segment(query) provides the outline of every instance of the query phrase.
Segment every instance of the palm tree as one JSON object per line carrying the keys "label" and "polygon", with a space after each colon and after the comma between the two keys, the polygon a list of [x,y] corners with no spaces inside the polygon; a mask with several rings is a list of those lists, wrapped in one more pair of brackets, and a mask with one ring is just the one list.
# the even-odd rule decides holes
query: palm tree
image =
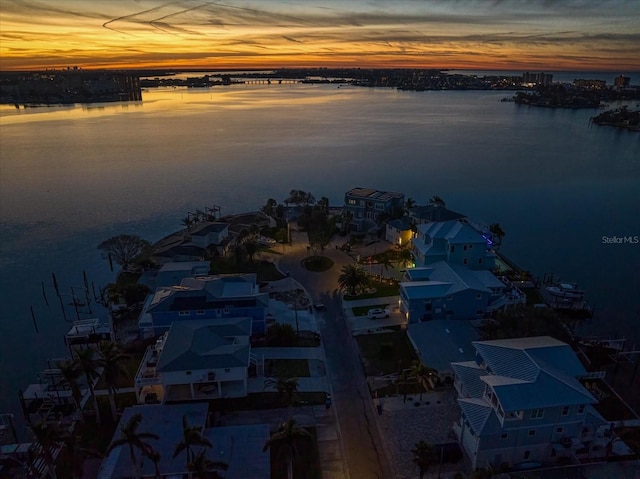
{"label": "palm tree", "polygon": [[[437,370],[427,367],[423,363],[419,361],[415,361],[410,371],[410,375],[418,380],[421,385],[426,381],[431,378],[437,375]],[[421,388],[420,397],[420,401],[422,401],[422,390]]]}
{"label": "palm tree", "polygon": [[294,462],[298,453],[297,451],[296,442],[303,438],[308,438],[312,436],[307,430],[297,426],[296,422],[293,418],[289,418],[286,422],[282,423],[278,430],[272,434],[270,438],[264,443],[263,452],[276,445],[281,445],[284,447],[287,458],[287,475],[288,479],[293,479],[293,468]]}
{"label": "palm tree", "polygon": [[159,463],[161,456],[157,451],[150,446],[149,446],[144,449],[143,455],[149,458],[153,462],[154,466],[154,474],[156,479],[160,479],[161,477],[159,467]]}
{"label": "palm tree", "polygon": [[190,426],[187,421],[186,416],[183,415],[182,419],[183,433],[183,438],[176,446],[173,456],[175,459],[181,452],[186,450],[187,460],[187,465],[192,462],[193,453],[192,446],[212,447],[211,442],[206,437],[202,436],[202,431],[200,427],[196,426]]}
{"label": "palm tree", "polygon": [[418,466],[420,473],[420,479],[423,479],[425,473],[430,465],[434,463],[435,459],[435,453],[432,446],[424,441],[421,440],[417,442],[411,452],[413,456],[413,462]]}
{"label": "palm tree", "polygon": [[40,446],[42,457],[46,464],[49,477],[53,479],[57,479],[55,468],[55,450],[61,446],[66,436],[58,429],[47,423],[42,421],[37,423],[32,424],[30,428],[34,435],[38,445]]}
{"label": "palm tree", "polygon": [[189,472],[195,472],[197,479],[223,479],[216,471],[219,470],[226,471],[229,467],[227,463],[220,461],[211,461],[206,456],[206,449],[202,448],[198,453],[194,455],[192,462],[187,466]]}
{"label": "palm tree", "polygon": [[317,203],[318,208],[327,215],[329,214],[329,199],[323,195]]}
{"label": "palm tree", "polygon": [[81,402],[82,398],[82,394],[79,382],[79,378],[83,374],[79,367],[77,360],[73,359],[69,359],[67,360],[58,362],[57,366],[61,373],[63,382],[67,384],[71,392],[72,398],[78,411],[82,410]]}
{"label": "palm tree", "polygon": [[253,263],[254,256],[255,254],[258,250],[258,244],[254,239],[250,239],[246,241],[243,244],[244,251],[248,257],[250,262]]}
{"label": "palm tree", "polygon": [[139,412],[130,418],[125,425],[120,425],[120,438],[111,443],[106,453],[107,457],[115,447],[127,445],[129,450],[130,458],[134,473],[135,478],[140,478],[140,469],[138,465],[135,450],[139,450],[143,456],[145,455],[149,456],[154,449],[146,440],[152,439],[159,440],[159,436],[153,433],[145,432],[138,432],[138,428],[142,420],[142,415]]}
{"label": "palm tree", "polygon": [[189,215],[181,220],[181,224],[186,227],[186,228],[187,233],[190,229],[193,223],[193,221]]}
{"label": "palm tree", "polygon": [[287,399],[290,407],[293,403],[293,400],[298,390],[299,382],[298,377],[288,377],[282,374],[278,374],[277,378],[267,378],[264,383],[265,389],[272,388],[276,389],[281,396],[284,395]]}
{"label": "palm tree", "polygon": [[489,230],[497,240],[498,241],[494,241],[496,248],[497,249],[500,245],[505,235],[504,231],[501,227],[499,223],[495,223],[491,225],[490,224]]}
{"label": "palm tree", "polygon": [[84,373],[92,399],[96,417],[96,421],[99,425],[101,421],[100,413],[94,388],[94,383],[100,376],[99,370],[100,366],[99,362],[95,357],[95,350],[89,347],[89,348],[81,350],[76,350],[75,354],[79,369]]}
{"label": "palm tree", "polygon": [[124,377],[128,377],[128,373],[124,363],[131,357],[122,351],[117,344],[110,341],[103,341],[99,343],[97,351],[99,355],[98,363],[103,369],[103,377],[107,386],[112,415],[112,420],[117,421],[116,410],[116,404],[115,399],[118,387],[119,378]]}
{"label": "palm tree", "polygon": [[361,289],[365,287],[369,284],[369,280],[365,270],[356,265],[343,265],[342,271],[338,279],[338,283],[343,290],[348,290],[350,295],[355,295],[358,289]]}
{"label": "palm tree", "polygon": [[405,267],[412,264],[414,259],[413,254],[410,248],[406,247],[401,249],[398,256],[402,265]]}
{"label": "palm tree", "polygon": [[409,197],[405,202],[405,210],[409,210],[416,206],[416,202],[415,201],[412,197]]}
{"label": "palm tree", "polygon": [[429,199],[428,203],[430,206],[434,206],[445,207],[446,205],[445,201],[439,196],[438,195],[434,195]]}

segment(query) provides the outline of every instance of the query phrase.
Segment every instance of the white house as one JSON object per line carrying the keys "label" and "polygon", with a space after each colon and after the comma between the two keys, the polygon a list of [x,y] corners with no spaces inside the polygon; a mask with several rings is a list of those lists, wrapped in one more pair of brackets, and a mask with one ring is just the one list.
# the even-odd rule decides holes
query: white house
{"label": "white house", "polygon": [[174,322],[169,330],[153,345],[148,348],[136,375],[135,383],[136,393],[139,403],[210,399],[215,398],[243,397],[247,395],[247,377],[250,363],[255,363],[250,351],[251,318],[223,318],[211,320],[191,320]]}

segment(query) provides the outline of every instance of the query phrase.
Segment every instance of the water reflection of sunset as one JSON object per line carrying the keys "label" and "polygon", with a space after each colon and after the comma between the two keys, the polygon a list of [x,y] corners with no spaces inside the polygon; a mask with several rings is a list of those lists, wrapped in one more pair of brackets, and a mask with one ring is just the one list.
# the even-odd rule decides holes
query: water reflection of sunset
{"label": "water reflection of sunset", "polygon": [[640,14],[640,5],[633,1],[589,2],[496,2],[492,5],[482,2],[393,2],[383,3],[331,1],[307,2],[259,1],[219,3],[191,0],[172,2],[122,0],[117,2],[95,1],[44,0],[37,3],[5,0],[0,11],[0,69],[5,70],[65,67],[75,65],[85,68],[144,68],[161,67],[184,68],[258,68],[335,66],[468,68],[473,69],[640,70],[637,46],[640,40],[637,24]]}

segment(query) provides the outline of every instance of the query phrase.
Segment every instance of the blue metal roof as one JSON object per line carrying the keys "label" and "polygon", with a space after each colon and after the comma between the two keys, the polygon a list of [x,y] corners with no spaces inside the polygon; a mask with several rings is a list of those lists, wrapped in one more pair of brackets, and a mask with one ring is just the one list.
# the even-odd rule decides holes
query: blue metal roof
{"label": "blue metal roof", "polygon": [[[523,338],[489,341],[477,341],[473,343],[484,364],[486,371],[485,375],[480,377],[482,381],[492,386],[505,412],[566,405],[591,404],[597,401],[576,378],[586,372],[568,344],[547,336],[541,337]],[[468,374],[459,378],[463,381],[470,380],[469,386],[464,382],[465,388],[477,388],[476,379]]]}
{"label": "blue metal roof", "polygon": [[179,321],[172,323],[163,349],[159,357],[157,368],[158,372],[212,369],[248,366],[250,349],[249,344],[234,344],[234,337],[249,337],[251,333],[251,318],[221,318],[211,320]]}
{"label": "blue metal roof", "polygon": [[458,320],[434,320],[425,322],[408,324],[407,332],[416,348],[421,359],[424,364],[441,372],[450,371],[453,363],[461,361],[472,361],[474,357],[474,350],[471,342],[478,337],[478,332],[468,321]]}
{"label": "blue metal roof", "polygon": [[452,363],[451,365],[457,378],[463,383],[467,396],[473,398],[480,398],[483,396],[485,388],[485,383],[480,377],[486,375],[486,371],[474,361]]}
{"label": "blue metal roof", "polygon": [[496,434],[500,433],[502,430],[500,423],[493,409],[484,401],[480,399],[470,398],[457,400],[460,406],[464,417],[469,423],[476,436]]}

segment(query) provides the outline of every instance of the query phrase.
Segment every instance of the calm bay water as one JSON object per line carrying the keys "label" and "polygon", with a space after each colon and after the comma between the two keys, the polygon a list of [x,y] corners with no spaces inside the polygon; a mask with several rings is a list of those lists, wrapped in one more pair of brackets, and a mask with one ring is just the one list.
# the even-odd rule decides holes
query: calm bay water
{"label": "calm bay water", "polygon": [[[357,185],[399,191],[423,204],[435,193],[446,199],[448,207],[489,223],[499,222],[506,232],[503,251],[517,263],[537,274],[551,271],[585,287],[598,312],[589,332],[640,339],[640,244],[602,244],[602,236],[640,236],[640,134],[589,126],[588,119],[597,111],[536,109],[499,102],[506,92],[414,92],[319,85],[242,86],[201,90],[154,90],[143,93],[144,103],[22,109],[0,108],[0,412],[17,409],[17,395],[45,365],[45,359],[66,354],[62,336],[68,328],[54,299],[50,272],[55,272],[63,292],[82,284],[83,269],[97,286],[113,279],[96,247],[104,238],[121,233],[133,233],[154,241],[179,228],[186,211],[218,204],[224,214],[258,209],[270,196],[282,202],[291,188],[306,190],[340,205],[345,191]],[[41,331],[35,334],[28,307],[33,306]],[[44,280],[51,307],[46,306],[40,289]]]}

